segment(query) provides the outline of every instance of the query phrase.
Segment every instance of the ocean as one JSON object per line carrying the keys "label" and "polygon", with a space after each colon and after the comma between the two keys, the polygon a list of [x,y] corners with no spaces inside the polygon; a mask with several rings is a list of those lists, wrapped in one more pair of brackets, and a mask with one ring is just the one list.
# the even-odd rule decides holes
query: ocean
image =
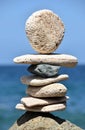
{"label": "ocean", "polygon": [[[17,65],[13,66],[0,66],[0,130],[8,130],[12,125],[24,112],[25,111],[20,111],[15,109],[15,105],[20,102],[20,99],[25,96],[26,96],[25,92],[26,88],[26,86],[21,83],[20,78],[20,77],[24,75],[28,75],[31,74],[27,72],[27,69],[28,65]],[[53,114],[60,117],[70,121],[73,123],[74,123],[80,127],[84,130],[85,130],[85,65],[80,65],[74,68],[69,68],[61,67],[59,74],[67,74],[69,75],[69,79],[60,83],[63,83],[68,89],[67,94],[70,98],[67,102],[67,107],[65,111],[60,112],[60,111],[51,113]]]}

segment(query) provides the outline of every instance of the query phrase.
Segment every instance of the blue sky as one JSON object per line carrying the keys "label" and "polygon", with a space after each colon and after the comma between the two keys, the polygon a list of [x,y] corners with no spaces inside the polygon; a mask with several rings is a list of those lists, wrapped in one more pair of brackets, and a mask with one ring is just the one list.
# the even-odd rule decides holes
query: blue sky
{"label": "blue sky", "polygon": [[65,25],[65,35],[63,40],[61,44],[57,50],[54,52],[58,53],[62,53],[69,54],[76,56],[78,58],[79,64],[85,64],[85,57],[84,59],[85,51],[85,0],[13,0],[1,0],[0,3],[0,65],[5,64],[14,64],[13,62],[13,58],[20,55],[32,53],[36,53],[35,52],[30,45],[25,33],[25,23],[27,18],[34,12],[38,10],[45,9],[49,9],[53,11],[54,13],[58,14],[64,23]]}

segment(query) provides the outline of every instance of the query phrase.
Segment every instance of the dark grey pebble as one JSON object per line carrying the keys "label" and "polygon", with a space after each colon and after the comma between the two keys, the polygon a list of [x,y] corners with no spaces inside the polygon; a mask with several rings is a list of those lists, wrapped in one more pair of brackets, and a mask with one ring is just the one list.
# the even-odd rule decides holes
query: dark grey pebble
{"label": "dark grey pebble", "polygon": [[58,71],[60,68],[60,66],[56,66],[48,64],[38,64],[36,65],[30,65],[27,69],[28,71],[34,74],[38,75],[42,77],[50,77],[57,76],[58,75]]}

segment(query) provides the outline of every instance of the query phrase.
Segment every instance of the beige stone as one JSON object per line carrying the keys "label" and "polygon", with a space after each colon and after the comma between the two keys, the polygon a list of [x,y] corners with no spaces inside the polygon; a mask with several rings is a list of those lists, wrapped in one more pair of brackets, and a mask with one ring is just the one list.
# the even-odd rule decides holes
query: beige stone
{"label": "beige stone", "polygon": [[63,103],[55,104],[44,106],[28,107],[24,106],[26,105],[20,104],[20,103],[16,105],[16,109],[24,110],[36,112],[51,112],[55,111],[64,110],[66,107],[66,103],[65,102]]}
{"label": "beige stone", "polygon": [[58,117],[53,115],[50,113],[34,112],[30,112],[28,111],[26,112],[15,121],[17,122],[13,123],[13,124],[9,130],[85,130],[77,126],[69,121]]}
{"label": "beige stone", "polygon": [[26,30],[26,34],[30,42],[30,43],[34,50],[35,50],[40,53],[44,53],[45,54],[50,53],[56,50],[61,42],[63,38],[64,34],[64,25],[60,18],[50,10],[45,10],[47,9],[43,10],[42,10],[34,12],[31,16],[27,19],[25,29]]}
{"label": "beige stone", "polygon": [[66,97],[52,98],[48,98],[44,99],[40,98],[29,97],[25,97],[21,99],[21,103],[25,105],[26,107],[30,107],[39,106],[52,104],[64,102],[69,98],[67,95]]}
{"label": "beige stone", "polygon": [[43,78],[39,76],[34,75],[28,76],[24,76],[20,78],[22,83],[27,85],[36,86],[42,86],[50,84],[64,80],[68,79],[69,76],[66,74],[62,74],[60,75],[55,77],[47,78]]}
{"label": "beige stone", "polygon": [[66,92],[67,92],[67,88],[62,84],[58,83],[54,83],[49,85],[44,86],[40,87],[42,86],[38,87],[36,87],[30,86],[28,87],[26,93],[30,95],[30,96],[37,97],[45,98],[46,97],[60,97],[65,96]]}
{"label": "beige stone", "polygon": [[59,66],[74,67],[77,63],[78,62],[76,57],[72,56],[73,55],[61,54],[57,54],[45,55],[35,54],[37,55],[33,54],[26,54],[28,55],[24,55],[14,58],[14,62],[19,64],[23,63],[21,64],[37,64],[44,63],[51,64]]}

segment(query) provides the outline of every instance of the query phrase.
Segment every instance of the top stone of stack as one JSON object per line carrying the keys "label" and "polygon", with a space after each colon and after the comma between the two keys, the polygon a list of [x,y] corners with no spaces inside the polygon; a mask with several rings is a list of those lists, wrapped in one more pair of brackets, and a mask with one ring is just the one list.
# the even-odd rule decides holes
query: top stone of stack
{"label": "top stone of stack", "polygon": [[37,12],[34,13],[27,19],[25,28],[26,34],[30,42],[30,43],[34,50],[35,50],[39,53],[43,54],[47,54],[51,53],[57,49],[63,38],[64,34],[64,25],[60,18],[55,14],[52,11],[48,10],[44,9],[46,10],[35,11]]}

